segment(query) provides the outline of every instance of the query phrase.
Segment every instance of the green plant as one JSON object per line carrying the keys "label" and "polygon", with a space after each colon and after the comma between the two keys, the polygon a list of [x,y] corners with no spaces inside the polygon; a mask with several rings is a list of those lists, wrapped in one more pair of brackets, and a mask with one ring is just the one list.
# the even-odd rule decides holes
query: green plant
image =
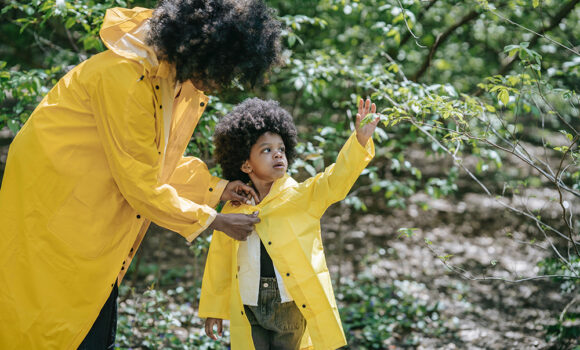
{"label": "green plant", "polygon": [[408,345],[416,345],[420,343],[420,334],[437,335],[447,331],[439,312],[439,304],[435,302],[430,302],[420,299],[413,295],[410,291],[425,289],[424,285],[411,281],[394,281],[392,285],[381,281],[368,274],[363,274],[356,280],[350,280],[340,286],[337,291],[337,298],[340,305],[339,309],[350,349],[385,349],[387,344]]}
{"label": "green plant", "polygon": [[[223,341],[213,341],[203,333],[203,321],[196,316],[196,312],[191,303],[185,300],[190,298],[182,287],[166,290],[158,290],[150,288],[141,294],[127,287],[122,287],[120,291],[120,298],[125,300],[120,303],[116,343],[116,349],[130,349],[134,348],[149,349],[181,349],[224,350],[228,348]],[[226,331],[223,338],[228,339]]]}

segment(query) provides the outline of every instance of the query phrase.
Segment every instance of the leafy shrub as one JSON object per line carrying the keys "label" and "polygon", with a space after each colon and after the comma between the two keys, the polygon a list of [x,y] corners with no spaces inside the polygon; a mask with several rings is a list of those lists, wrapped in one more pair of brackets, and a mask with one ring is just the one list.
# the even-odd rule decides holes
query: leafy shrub
{"label": "leafy shrub", "polygon": [[357,281],[348,281],[339,288],[337,294],[338,303],[344,306],[339,307],[344,329],[346,334],[350,349],[385,349],[387,344],[410,345],[418,344],[420,334],[438,335],[447,331],[439,314],[439,303],[431,303],[413,296],[410,291],[417,291],[427,288],[422,284],[410,281],[394,281],[393,285],[378,281],[375,277],[368,275],[361,275]]}
{"label": "leafy shrub", "polygon": [[[191,303],[186,301],[190,297],[182,287],[165,291],[151,288],[141,295],[128,287],[121,287],[120,292],[120,298],[125,300],[120,303],[116,345],[115,349],[183,349],[220,350],[228,348],[223,341],[214,341],[205,335],[203,321],[196,316],[197,311],[192,307]],[[229,339],[229,334],[225,330],[223,339]]]}
{"label": "leafy shrub", "polygon": [[[580,279],[572,272],[570,268],[559,259],[551,258],[543,259],[539,264],[542,273],[548,275],[555,275],[554,280],[560,283],[561,292],[565,295],[574,296],[570,302],[564,309],[556,319],[554,323],[545,326],[548,340],[556,338],[562,347],[566,347],[576,341],[576,349],[580,349],[578,342],[580,338],[580,299],[578,296],[578,289],[580,286]],[[570,259],[570,266],[576,270],[580,269],[580,258]]]}

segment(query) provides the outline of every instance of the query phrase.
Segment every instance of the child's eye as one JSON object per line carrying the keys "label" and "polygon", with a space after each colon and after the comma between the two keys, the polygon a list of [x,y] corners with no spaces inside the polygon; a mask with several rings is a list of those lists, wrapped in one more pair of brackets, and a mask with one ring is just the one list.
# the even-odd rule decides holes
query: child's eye
{"label": "child's eye", "polygon": [[272,150],[269,148],[264,148],[263,151],[264,153],[268,153]]}

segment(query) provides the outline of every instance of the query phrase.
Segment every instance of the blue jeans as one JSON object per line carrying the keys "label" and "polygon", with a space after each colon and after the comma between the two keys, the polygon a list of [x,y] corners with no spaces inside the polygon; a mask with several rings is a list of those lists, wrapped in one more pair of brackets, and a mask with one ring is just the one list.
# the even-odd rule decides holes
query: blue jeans
{"label": "blue jeans", "polygon": [[114,349],[117,324],[117,307],[118,287],[116,282],[112,291],[112,292],[102,308],[97,318],[89,332],[77,350],[105,350]]}
{"label": "blue jeans", "polygon": [[277,283],[275,278],[267,278],[261,277],[260,282],[258,302],[258,306],[243,305],[251,326],[253,342],[256,350],[298,350],[300,345],[301,340],[306,328],[306,321],[293,301],[281,303],[280,295]]}

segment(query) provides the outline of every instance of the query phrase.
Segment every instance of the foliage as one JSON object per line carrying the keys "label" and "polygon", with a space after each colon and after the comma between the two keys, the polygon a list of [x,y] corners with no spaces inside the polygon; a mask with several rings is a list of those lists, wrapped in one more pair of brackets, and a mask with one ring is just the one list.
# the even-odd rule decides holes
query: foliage
{"label": "foliage", "polygon": [[[543,260],[538,264],[543,274],[560,276],[553,278],[560,283],[563,294],[568,297],[572,297],[572,301],[567,306],[553,324],[546,325],[546,329],[548,338],[555,338],[562,343],[570,343],[580,339],[580,310],[575,303],[578,303],[578,289],[580,286],[580,279],[576,279],[570,268],[563,264],[557,259],[548,258]],[[580,258],[577,256],[570,259],[570,263],[573,269],[580,269]]]}
{"label": "foliage", "polygon": [[[226,344],[219,341],[213,341],[203,333],[203,321],[195,316],[195,311],[188,299],[196,297],[184,293],[184,287],[162,291],[151,288],[141,294],[136,294],[133,289],[121,288],[120,297],[125,300],[120,304],[120,308],[115,349],[129,349],[133,348],[150,349],[189,349],[218,350],[227,349]],[[228,334],[224,332],[226,339]]]}
{"label": "foliage", "polygon": [[343,284],[337,291],[338,303],[344,306],[339,309],[349,347],[353,349],[383,349],[394,343],[399,346],[410,346],[420,344],[420,335],[438,335],[447,331],[439,314],[439,306],[436,302],[432,303],[417,298],[413,295],[413,291],[424,289],[424,285],[410,281],[396,281],[392,284],[381,282],[371,275],[360,275],[357,280],[350,280]]}
{"label": "foliage", "polygon": [[[384,349],[386,344],[409,345],[418,345],[421,335],[436,335],[448,331],[439,314],[439,305],[418,298],[413,294],[425,289],[424,285],[409,281],[394,281],[393,285],[380,281],[370,275],[363,275],[355,280],[349,280],[337,289],[337,299],[349,347],[353,349]],[[116,349],[127,349],[139,347],[146,349],[214,349],[219,350],[228,348],[229,332],[226,322],[223,337],[217,341],[213,341],[203,333],[203,321],[195,316],[196,311],[191,301],[197,297],[188,289],[181,287],[166,289],[161,289],[151,286],[143,293],[137,293],[134,288],[122,286],[120,290],[120,306]]]}

